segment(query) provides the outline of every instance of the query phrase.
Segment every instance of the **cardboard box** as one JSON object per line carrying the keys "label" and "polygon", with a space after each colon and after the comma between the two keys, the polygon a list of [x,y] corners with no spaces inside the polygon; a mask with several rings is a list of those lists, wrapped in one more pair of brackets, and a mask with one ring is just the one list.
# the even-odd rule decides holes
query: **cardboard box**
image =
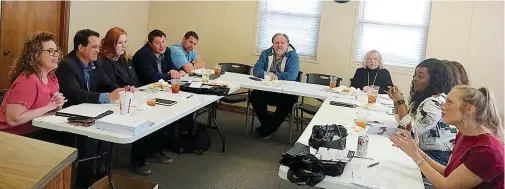
{"label": "cardboard box", "polygon": [[[145,180],[139,179],[113,174],[112,176],[112,180],[116,188],[117,189],[158,189],[158,184]],[[106,176],[98,181],[92,185],[89,189],[111,189],[109,181],[108,176]]]}

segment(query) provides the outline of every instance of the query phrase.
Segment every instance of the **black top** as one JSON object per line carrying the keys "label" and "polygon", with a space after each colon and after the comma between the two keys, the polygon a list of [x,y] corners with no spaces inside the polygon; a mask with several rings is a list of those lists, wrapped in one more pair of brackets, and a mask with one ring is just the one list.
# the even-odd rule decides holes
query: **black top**
{"label": "black top", "polygon": [[103,58],[99,58],[98,61],[101,62],[103,68],[110,81],[113,83],[115,83],[120,87],[124,87],[128,85],[130,86],[139,87],[141,86],[136,74],[135,69],[132,62],[131,61],[127,61],[125,57],[121,56],[117,61],[104,57]]}
{"label": "black top", "polygon": [[147,85],[158,81],[161,79],[165,80],[169,80],[172,78],[168,72],[171,70],[177,70],[172,60],[170,48],[166,48],[166,50],[161,61],[161,67],[162,73],[159,73],[158,69],[157,58],[147,42],[143,47],[136,52],[133,57],[133,64],[135,68],[138,79],[141,85]]}
{"label": "black top", "polygon": [[56,76],[57,76],[60,88],[60,91],[69,101],[64,105],[65,107],[82,103],[99,103],[99,97],[100,93],[110,93],[118,87],[115,83],[111,83],[103,70],[101,63],[97,62],[90,62],[92,67],[90,73],[89,88],[88,90],[85,83],[84,70],[82,64],[83,64],[78,58],[75,51],[70,52],[58,66],[55,72]]}
{"label": "black top", "polygon": [[376,86],[380,86],[380,90],[379,93],[381,94],[385,94],[388,89],[387,87],[393,85],[389,71],[386,69],[378,69],[380,68],[374,69],[362,68],[358,68],[355,73],[351,83],[351,86],[357,88],[363,89],[364,86],[374,85]]}

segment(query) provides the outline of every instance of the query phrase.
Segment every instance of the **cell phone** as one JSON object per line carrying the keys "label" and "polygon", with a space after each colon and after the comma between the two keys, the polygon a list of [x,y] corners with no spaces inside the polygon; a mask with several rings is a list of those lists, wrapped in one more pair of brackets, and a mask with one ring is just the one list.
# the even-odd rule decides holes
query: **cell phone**
{"label": "cell phone", "polygon": [[176,101],[169,100],[157,98],[155,99],[156,103],[156,104],[169,106],[173,105],[177,103]]}
{"label": "cell phone", "polygon": [[70,124],[77,126],[82,126],[87,127],[93,125],[95,122],[95,120],[91,118],[87,117],[77,116],[73,116],[75,117],[70,117],[67,119]]}
{"label": "cell phone", "polygon": [[253,77],[248,77],[252,80],[259,81],[261,81],[261,78]]}
{"label": "cell phone", "polygon": [[340,106],[352,108],[356,108],[357,106],[358,105],[348,103],[333,101],[330,102],[331,105]]}

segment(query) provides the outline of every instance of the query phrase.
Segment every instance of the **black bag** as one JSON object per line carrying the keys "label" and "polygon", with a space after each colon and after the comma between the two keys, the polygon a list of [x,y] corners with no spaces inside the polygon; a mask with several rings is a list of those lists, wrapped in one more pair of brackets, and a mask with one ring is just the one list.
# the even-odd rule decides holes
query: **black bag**
{"label": "black bag", "polygon": [[180,90],[182,91],[194,93],[199,94],[208,94],[213,95],[224,96],[228,95],[228,93],[230,89],[229,87],[220,85],[220,86],[209,85],[207,84],[202,84],[202,87],[200,88],[195,88],[189,87],[191,83],[185,83],[180,86]]}
{"label": "black bag", "polygon": [[211,142],[209,135],[205,126],[200,124],[195,124],[193,120],[186,119],[182,118],[178,123],[171,127],[168,133],[168,148],[173,151],[179,154],[184,153],[193,153],[201,155],[210,148]]}
{"label": "black bag", "polygon": [[289,170],[287,174],[287,177],[289,181],[298,185],[307,185],[313,187],[320,182],[325,178],[325,174],[324,167],[323,163],[313,155],[305,152],[302,152],[292,156],[288,154],[283,154],[283,159],[279,162],[284,165],[289,167]]}
{"label": "black bag", "polygon": [[331,124],[333,125],[315,125],[312,130],[312,134],[309,140],[309,146],[310,146],[317,150],[320,147],[332,148],[335,149],[344,150],[346,146],[346,143],[347,131],[345,127],[341,125]]}

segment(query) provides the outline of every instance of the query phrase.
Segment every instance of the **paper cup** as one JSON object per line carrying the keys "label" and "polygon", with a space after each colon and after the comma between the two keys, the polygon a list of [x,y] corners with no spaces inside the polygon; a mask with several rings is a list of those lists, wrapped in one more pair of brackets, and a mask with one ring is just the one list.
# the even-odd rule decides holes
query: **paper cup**
{"label": "paper cup", "polygon": [[121,92],[119,93],[120,99],[120,115],[128,115],[130,113],[131,105],[133,94],[132,92]]}

